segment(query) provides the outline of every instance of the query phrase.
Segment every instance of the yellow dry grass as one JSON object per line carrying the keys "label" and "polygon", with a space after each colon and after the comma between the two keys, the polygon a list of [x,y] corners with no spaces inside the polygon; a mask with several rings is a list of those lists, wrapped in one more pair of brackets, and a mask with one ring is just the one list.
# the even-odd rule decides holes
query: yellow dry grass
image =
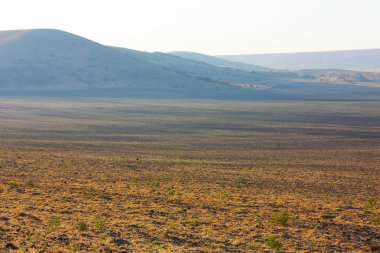
{"label": "yellow dry grass", "polygon": [[0,101],[0,249],[18,252],[250,252],[273,251],[277,246],[286,252],[370,252],[379,247],[380,145],[380,102],[260,102],[105,100],[89,101],[62,101],[9,99]]}

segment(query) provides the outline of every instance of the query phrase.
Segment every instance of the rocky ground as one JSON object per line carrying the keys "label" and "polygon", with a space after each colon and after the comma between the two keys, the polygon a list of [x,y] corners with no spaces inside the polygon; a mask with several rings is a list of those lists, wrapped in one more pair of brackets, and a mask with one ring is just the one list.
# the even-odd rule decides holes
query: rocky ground
{"label": "rocky ground", "polygon": [[195,101],[166,102],[160,101],[46,101],[32,101],[22,102],[14,99],[0,102],[0,252],[273,252],[380,252],[380,127],[380,104],[359,102],[354,106],[348,103],[266,103]]}

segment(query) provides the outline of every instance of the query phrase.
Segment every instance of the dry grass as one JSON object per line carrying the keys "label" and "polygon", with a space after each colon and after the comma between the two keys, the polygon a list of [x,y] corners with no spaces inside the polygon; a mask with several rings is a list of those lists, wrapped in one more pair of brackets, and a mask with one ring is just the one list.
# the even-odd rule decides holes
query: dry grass
{"label": "dry grass", "polygon": [[284,102],[153,101],[134,100],[122,101],[43,101],[10,99],[0,101],[0,248],[17,248],[22,252],[98,252],[246,252],[260,252],[277,248],[289,252],[364,252],[375,251],[380,242],[379,222],[380,170],[380,102],[332,102],[328,103]]}

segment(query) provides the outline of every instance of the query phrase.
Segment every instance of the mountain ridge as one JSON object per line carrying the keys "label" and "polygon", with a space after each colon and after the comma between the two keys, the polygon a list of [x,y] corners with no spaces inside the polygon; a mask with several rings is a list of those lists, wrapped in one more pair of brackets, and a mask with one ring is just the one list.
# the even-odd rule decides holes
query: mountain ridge
{"label": "mountain ridge", "polygon": [[213,65],[209,63],[159,52],[151,53],[129,49],[107,46],[74,34],[54,29],[32,29],[0,32],[0,96],[42,96],[89,97],[176,98],[243,99],[311,99],[354,98],[380,95],[380,89],[376,88],[380,83],[380,75],[347,71],[320,71],[310,70],[306,72],[272,70],[268,71],[260,71]]}
{"label": "mountain ridge", "polygon": [[226,67],[240,69],[244,70],[263,71],[269,71],[272,69],[252,64],[249,64],[236,61],[232,61],[226,60],[221,58],[208,55],[195,52],[183,51],[172,51],[167,53],[168,54],[178,56],[183,58],[207,63],[213,65],[221,67]]}
{"label": "mountain ridge", "polygon": [[[16,39],[12,39],[12,43],[8,42],[1,45],[0,50],[0,85],[1,89],[16,87],[20,88],[37,87],[45,88],[54,87],[89,88],[116,88],[136,86],[136,84],[160,88],[161,82],[165,82],[168,87],[181,86],[186,87],[195,86],[221,85],[214,82],[210,82],[202,80],[196,80],[192,77],[188,77],[149,63],[130,57],[121,54],[116,50],[112,48],[73,34],[53,29],[38,29],[36,30],[26,30],[12,31],[12,35],[19,33]],[[0,36],[4,41],[8,38],[0,31]],[[7,31],[8,36],[11,33]]]}
{"label": "mountain ridge", "polygon": [[359,70],[364,71],[380,69],[380,48],[376,48],[374,49],[342,50],[331,51],[309,52],[282,53],[264,54],[251,54],[229,55],[224,55],[216,56],[223,59],[243,62],[249,64],[256,64],[277,69],[287,69],[291,70],[310,69],[336,69]]}

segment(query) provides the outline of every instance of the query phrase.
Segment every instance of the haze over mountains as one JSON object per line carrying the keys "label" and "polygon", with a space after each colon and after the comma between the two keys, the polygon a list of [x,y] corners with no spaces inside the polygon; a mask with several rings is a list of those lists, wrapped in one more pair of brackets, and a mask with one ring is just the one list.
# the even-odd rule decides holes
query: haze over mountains
{"label": "haze over mountains", "polygon": [[[209,62],[213,59],[219,60],[215,57],[199,54],[197,54],[209,59],[210,60],[204,62],[197,60],[189,59],[170,54],[158,52],[150,53],[144,52],[123,48],[116,48],[121,52],[140,60],[154,64],[187,76],[195,77],[204,80],[215,81],[225,83],[232,85],[257,84],[258,86],[263,85],[273,84],[281,82],[286,82],[285,77],[293,77],[292,73],[279,72],[273,73],[266,73],[266,71],[255,71],[252,69],[240,69],[232,66],[236,63],[223,60],[220,61],[231,66],[225,66],[213,65]],[[256,69],[256,66],[246,64],[246,67],[249,66]],[[261,68],[258,65],[257,68]]]}
{"label": "haze over mountains", "polygon": [[258,54],[236,55],[231,55],[219,56],[225,60],[242,62],[248,64],[256,64],[270,68],[295,70],[306,69],[342,69],[351,70],[374,71],[380,71],[380,49],[367,49],[363,50],[330,51],[322,52],[289,53],[267,54]]}
{"label": "haze over mountains", "polygon": [[33,91],[63,90],[78,89],[110,89],[129,88],[138,90],[142,87],[146,90],[161,90],[164,83],[166,89],[173,89],[178,87],[202,89],[215,88],[222,88],[227,85],[197,79],[177,73],[156,65],[127,56],[114,49],[94,42],[72,34],[56,30],[30,30],[26,31],[10,31],[0,33],[0,84],[2,91],[12,90]]}
{"label": "haze over mountains", "polygon": [[283,71],[247,64],[235,62],[197,53],[175,52],[168,54],[158,52],[152,53],[138,51],[129,49],[106,46],[70,33],[49,29],[6,31],[0,32],[0,96],[57,96],[80,97],[124,97],[173,98],[221,98],[225,99],[294,98],[329,98],[333,97],[346,98],[374,96],[380,95],[380,89],[371,87],[380,83],[380,74],[372,74],[348,71],[317,71],[299,72]]}
{"label": "haze over mountains", "polygon": [[218,57],[215,57],[199,53],[182,51],[174,51],[168,53],[174,55],[184,58],[206,63],[217,66],[234,68],[246,70],[265,71],[269,71],[272,69],[252,64],[242,63],[242,62],[226,60]]}

